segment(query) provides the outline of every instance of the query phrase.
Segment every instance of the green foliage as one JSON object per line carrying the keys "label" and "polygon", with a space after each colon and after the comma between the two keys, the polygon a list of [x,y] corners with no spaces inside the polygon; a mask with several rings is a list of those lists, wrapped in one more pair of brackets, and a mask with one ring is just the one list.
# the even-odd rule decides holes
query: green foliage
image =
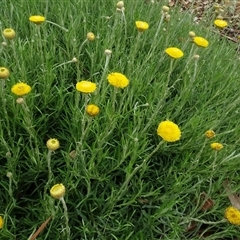
{"label": "green foliage", "polygon": [[[234,190],[238,191],[239,176],[237,172],[239,153],[239,101],[239,57],[236,52],[236,46],[217,33],[211,21],[196,25],[189,13],[180,11],[177,7],[170,9],[171,18],[169,22],[163,20],[162,3],[149,4],[144,1],[126,1],[124,13],[116,11],[116,2],[111,0],[34,1],[10,0],[1,2],[0,14],[2,16],[0,29],[13,28],[17,35],[13,41],[0,39],[8,44],[0,47],[0,66],[7,67],[11,73],[7,80],[1,80],[0,123],[0,155],[1,159],[0,212],[4,219],[4,226],[0,233],[0,239],[27,239],[51,215],[51,220],[37,239],[68,239],[62,204],[50,197],[49,190],[54,184],[63,183],[66,188],[65,202],[67,206],[71,239],[197,239],[206,232],[212,234],[204,239],[230,239],[239,235],[238,229],[224,221],[224,209],[230,204],[223,189],[223,181],[227,179],[233,184]],[[168,118],[178,125],[182,133],[180,141],[169,143],[163,142],[156,132],[158,124]],[[131,83],[125,89],[116,89],[107,82],[107,75],[112,72],[125,74]],[[32,91],[24,97],[24,104],[16,104],[17,97],[11,91],[11,87],[21,80],[32,87]],[[75,84],[83,79],[97,83],[97,92],[86,95],[76,91]],[[195,45],[187,34],[190,30],[209,41],[209,47],[201,48]],[[206,192],[207,196],[215,201],[214,207],[207,211],[200,210],[203,202],[200,198],[201,192]],[[164,52],[166,48],[175,46],[185,52],[181,59],[172,59]],[[99,105],[100,115],[91,117],[86,114],[85,108],[88,103]],[[46,140],[56,138],[60,143],[60,148],[53,152],[47,151]],[[139,33],[134,25],[136,20],[147,21],[150,27],[145,32]],[[47,21],[37,26],[27,19],[32,15],[44,15]],[[212,142],[221,142],[225,148],[216,152],[209,147]],[[210,128],[216,132],[215,138],[207,140],[204,134]],[[93,32],[97,38],[93,41],[86,41],[87,32]],[[191,231],[186,231],[191,221],[196,221],[196,227]],[[107,48],[112,51],[109,62],[104,52]],[[197,61],[192,57],[197,54],[201,56]],[[75,57],[77,62],[71,61]],[[12,176],[5,176],[10,172]]]}

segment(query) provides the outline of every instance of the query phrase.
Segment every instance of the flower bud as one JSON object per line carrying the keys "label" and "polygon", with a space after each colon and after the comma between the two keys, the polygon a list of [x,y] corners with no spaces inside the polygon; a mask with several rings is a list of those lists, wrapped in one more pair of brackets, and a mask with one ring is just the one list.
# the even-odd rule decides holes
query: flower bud
{"label": "flower bud", "polygon": [[118,9],[122,9],[124,6],[124,2],[123,1],[119,1],[116,5],[116,6]]}
{"label": "flower bud", "polygon": [[193,57],[193,59],[197,61],[200,57],[199,55],[195,54]]}
{"label": "flower bud", "polygon": [[74,63],[78,62],[78,60],[75,56],[72,60],[72,62],[76,62]]}
{"label": "flower bud", "polygon": [[7,172],[6,176],[9,178],[11,178],[13,176],[12,172]]}
{"label": "flower bud", "polygon": [[210,129],[211,130],[208,130],[205,132],[205,136],[209,139],[213,138],[214,136],[215,138],[215,132],[214,131]]}
{"label": "flower bud", "polygon": [[86,110],[87,114],[91,116],[95,116],[98,115],[100,110],[98,106],[93,104],[89,104],[91,105],[87,105]]}
{"label": "flower bud", "polygon": [[189,33],[189,37],[193,38],[193,37],[197,36],[196,35],[194,31],[190,31]]}
{"label": "flower bud", "polygon": [[47,148],[52,151],[53,151],[57,150],[60,146],[60,145],[58,140],[54,138],[52,138],[48,140],[46,144]]}
{"label": "flower bud", "polygon": [[10,28],[5,29],[3,31],[3,35],[6,39],[11,40],[15,38],[16,34],[14,30]]}
{"label": "flower bud", "polygon": [[59,199],[63,197],[64,197],[65,193],[65,187],[62,183],[60,184],[55,184],[50,190],[50,195],[55,199]]}
{"label": "flower bud", "polygon": [[0,79],[7,79],[10,75],[10,73],[8,69],[4,67],[0,67]]}
{"label": "flower bud", "polygon": [[170,14],[166,13],[165,16],[164,20],[168,22],[170,21],[170,16],[171,18]]}
{"label": "flower bud", "polygon": [[95,40],[95,36],[94,33],[90,32],[88,33],[87,34],[87,39],[90,41],[94,41]]}
{"label": "flower bud", "polygon": [[17,104],[23,104],[24,103],[24,99],[20,97],[21,98],[17,98],[16,101]]}
{"label": "flower bud", "polygon": [[169,12],[169,7],[167,6],[163,6],[162,9],[163,12],[165,13]]}
{"label": "flower bud", "polygon": [[110,56],[112,53],[112,51],[108,49],[106,49],[104,53],[105,53],[106,56]]}

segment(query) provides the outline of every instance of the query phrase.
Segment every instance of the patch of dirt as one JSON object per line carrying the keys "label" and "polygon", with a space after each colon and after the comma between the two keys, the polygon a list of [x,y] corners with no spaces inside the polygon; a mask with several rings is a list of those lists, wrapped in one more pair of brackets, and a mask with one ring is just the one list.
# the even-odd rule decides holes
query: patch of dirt
{"label": "patch of dirt", "polygon": [[221,30],[220,34],[226,36],[230,41],[238,42],[240,38],[240,0],[169,0],[169,6],[172,7],[176,5],[180,5],[183,11],[189,11],[195,15],[194,22],[198,23],[205,20],[206,12],[212,12],[215,19],[218,18],[228,21],[228,25],[225,29]]}

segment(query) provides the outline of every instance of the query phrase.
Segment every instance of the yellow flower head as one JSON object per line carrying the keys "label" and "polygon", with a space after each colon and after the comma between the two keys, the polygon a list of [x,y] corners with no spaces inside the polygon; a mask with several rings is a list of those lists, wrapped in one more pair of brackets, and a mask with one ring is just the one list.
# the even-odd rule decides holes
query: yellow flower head
{"label": "yellow flower head", "polygon": [[216,19],[214,22],[215,26],[221,29],[225,28],[228,24],[227,21],[219,19]]}
{"label": "yellow flower head", "polygon": [[220,143],[213,143],[210,145],[212,149],[217,150],[221,150],[223,147],[224,146]]}
{"label": "yellow flower head", "polygon": [[9,77],[10,73],[8,69],[4,67],[0,67],[0,79],[7,79]]}
{"label": "yellow flower head", "polygon": [[76,84],[76,88],[79,92],[86,93],[91,93],[95,91],[97,87],[96,84],[89,81],[88,81],[82,80],[84,81],[81,81]]}
{"label": "yellow flower head", "polygon": [[65,193],[65,187],[62,183],[60,184],[55,184],[50,190],[50,195],[55,199],[59,199],[63,197],[64,197]]}
{"label": "yellow flower head", "polygon": [[208,47],[209,43],[205,38],[201,37],[197,37],[199,36],[193,38],[193,42],[200,47],[204,47],[204,48]]}
{"label": "yellow flower head", "polygon": [[225,218],[232,224],[236,225],[240,225],[240,211],[237,209],[231,206],[227,208],[226,207],[225,214]]}
{"label": "yellow flower head", "polygon": [[58,140],[54,138],[52,138],[48,140],[46,144],[47,148],[52,151],[53,151],[57,150],[60,146],[60,144]]}
{"label": "yellow flower head", "polygon": [[10,40],[14,39],[16,35],[15,31],[11,28],[8,28],[3,30],[3,35],[6,39]]}
{"label": "yellow flower head", "polygon": [[166,49],[165,52],[171,57],[175,59],[181,58],[184,54],[179,48],[174,47],[170,47]]}
{"label": "yellow flower head", "polygon": [[2,229],[4,225],[4,221],[2,216],[0,216],[0,229]]}
{"label": "yellow flower head", "polygon": [[215,132],[214,131],[210,129],[211,130],[207,130],[205,133],[205,136],[209,139],[215,137]]}
{"label": "yellow flower head", "polygon": [[110,73],[107,77],[108,82],[112,85],[118,88],[124,88],[129,85],[129,81],[126,76],[122,74],[117,72],[112,72],[114,73]]}
{"label": "yellow flower head", "polygon": [[31,91],[31,87],[28,84],[20,82],[20,83],[15,84],[11,89],[12,93],[16,94],[18,96],[22,96],[27,94]]}
{"label": "yellow flower head", "polygon": [[141,21],[137,21],[135,22],[136,26],[136,27],[139,32],[143,32],[149,28],[149,24],[147,22]]}
{"label": "yellow flower head", "polygon": [[86,106],[86,110],[87,114],[89,114],[91,116],[95,116],[99,114],[100,110],[98,106],[93,104],[90,104]]}
{"label": "yellow flower head", "polygon": [[177,124],[176,124],[171,121],[167,120],[162,122],[158,125],[157,132],[157,134],[161,137],[162,137],[164,141],[170,142],[174,142],[180,139],[181,135],[181,132]]}
{"label": "yellow flower head", "polygon": [[32,15],[34,16],[30,16],[29,19],[30,21],[37,25],[39,25],[45,21],[45,17],[38,15]]}
{"label": "yellow flower head", "polygon": [[94,33],[90,32],[88,32],[87,35],[87,39],[90,41],[94,41],[95,40],[95,36]]}

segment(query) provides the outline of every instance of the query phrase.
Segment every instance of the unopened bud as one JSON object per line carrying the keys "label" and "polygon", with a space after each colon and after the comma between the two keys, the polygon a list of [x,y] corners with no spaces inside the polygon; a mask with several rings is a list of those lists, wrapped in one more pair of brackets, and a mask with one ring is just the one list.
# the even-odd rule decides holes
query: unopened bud
{"label": "unopened bud", "polygon": [[76,62],[74,63],[78,62],[78,60],[75,56],[72,60],[72,62]]}
{"label": "unopened bud", "polygon": [[104,53],[105,53],[106,56],[110,56],[112,53],[112,51],[108,49],[106,49]]}
{"label": "unopened bud", "polygon": [[163,6],[162,9],[163,12],[165,13],[169,12],[169,7],[167,6]]}
{"label": "unopened bud", "polygon": [[124,6],[124,2],[123,1],[119,1],[116,5],[117,8],[122,9]]}
{"label": "unopened bud", "polygon": [[195,32],[191,31],[189,33],[189,37],[194,38],[196,36]]}
{"label": "unopened bud", "polygon": [[199,55],[195,54],[193,57],[194,60],[197,60],[201,57]]}
{"label": "unopened bud", "polygon": [[17,98],[16,101],[17,104],[23,104],[24,103],[24,99],[22,98]]}

